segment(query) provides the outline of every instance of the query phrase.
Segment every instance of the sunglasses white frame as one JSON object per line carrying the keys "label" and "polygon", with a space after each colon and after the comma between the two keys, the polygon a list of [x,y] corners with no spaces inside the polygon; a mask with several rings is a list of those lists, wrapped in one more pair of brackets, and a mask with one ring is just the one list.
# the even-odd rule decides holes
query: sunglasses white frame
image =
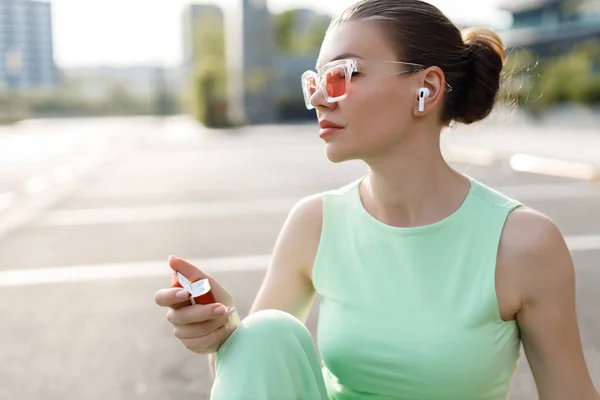
{"label": "sunglasses white frame", "polygon": [[[327,102],[331,103],[341,101],[347,97],[353,73],[358,72],[358,63],[392,64],[407,66],[407,69],[403,71],[396,71],[388,75],[399,75],[419,71],[427,68],[423,65],[419,64],[395,61],[371,61],[352,59],[344,59],[331,62],[318,69],[319,73],[309,70],[304,72],[301,77],[301,84],[306,107],[310,110],[315,108],[310,102],[311,95],[308,89],[308,83],[311,78],[316,82],[317,88],[324,97]],[[343,95],[334,97],[329,96],[324,86],[325,85],[324,76],[332,70],[333,69],[343,67],[345,71],[345,90]],[[451,92],[452,88],[447,82],[445,92]]]}

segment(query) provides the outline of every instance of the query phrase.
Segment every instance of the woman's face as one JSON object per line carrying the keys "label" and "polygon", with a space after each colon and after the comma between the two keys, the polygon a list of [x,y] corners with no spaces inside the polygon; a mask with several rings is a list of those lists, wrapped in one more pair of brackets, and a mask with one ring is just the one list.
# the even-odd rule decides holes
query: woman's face
{"label": "woman's face", "polygon": [[358,74],[352,77],[347,97],[339,102],[328,103],[319,90],[311,96],[310,102],[316,108],[318,118],[321,124],[327,121],[344,128],[337,130],[329,130],[322,138],[326,143],[326,154],[331,161],[338,162],[355,159],[371,159],[391,150],[400,145],[403,139],[409,135],[413,112],[417,104],[418,82],[411,74],[393,75],[399,65],[370,63],[368,61],[400,61],[381,30],[374,21],[352,21],[340,24],[328,33],[323,42],[317,65],[318,69],[343,55],[343,59],[358,59]]}

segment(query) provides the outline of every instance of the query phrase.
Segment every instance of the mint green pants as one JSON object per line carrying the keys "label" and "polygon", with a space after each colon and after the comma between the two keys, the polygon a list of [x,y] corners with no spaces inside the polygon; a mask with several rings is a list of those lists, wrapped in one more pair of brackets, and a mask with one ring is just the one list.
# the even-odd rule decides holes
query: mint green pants
{"label": "mint green pants", "polygon": [[252,314],[245,318],[236,330],[219,349],[216,358],[216,374],[210,400],[328,400],[320,363],[316,348],[310,334],[304,325],[292,315],[278,310],[264,310]]}

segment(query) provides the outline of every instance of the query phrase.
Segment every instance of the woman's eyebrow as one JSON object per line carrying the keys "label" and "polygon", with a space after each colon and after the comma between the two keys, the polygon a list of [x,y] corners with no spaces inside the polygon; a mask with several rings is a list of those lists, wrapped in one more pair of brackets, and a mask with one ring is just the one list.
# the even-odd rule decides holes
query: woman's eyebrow
{"label": "woman's eyebrow", "polygon": [[350,58],[354,58],[363,59],[362,57],[354,53],[343,53],[339,55],[330,60],[329,62],[337,61],[338,60]]}

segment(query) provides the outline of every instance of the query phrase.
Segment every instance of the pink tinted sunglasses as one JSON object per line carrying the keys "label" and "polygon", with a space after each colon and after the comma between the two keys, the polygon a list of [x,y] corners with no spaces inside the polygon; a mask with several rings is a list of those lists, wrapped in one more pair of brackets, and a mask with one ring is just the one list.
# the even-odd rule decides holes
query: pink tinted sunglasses
{"label": "pink tinted sunglasses", "polygon": [[[317,90],[320,90],[327,102],[331,103],[340,101],[347,98],[352,76],[358,71],[359,64],[368,63],[394,65],[402,67],[387,75],[398,75],[417,71],[425,69],[425,65],[394,61],[371,61],[352,59],[344,59],[329,63],[320,68],[321,73],[317,73],[313,71],[307,71],[302,74],[301,79],[303,93],[306,106],[309,110],[314,108],[310,102],[310,98],[315,94]],[[452,89],[450,85],[446,84],[446,91],[450,92]]]}

